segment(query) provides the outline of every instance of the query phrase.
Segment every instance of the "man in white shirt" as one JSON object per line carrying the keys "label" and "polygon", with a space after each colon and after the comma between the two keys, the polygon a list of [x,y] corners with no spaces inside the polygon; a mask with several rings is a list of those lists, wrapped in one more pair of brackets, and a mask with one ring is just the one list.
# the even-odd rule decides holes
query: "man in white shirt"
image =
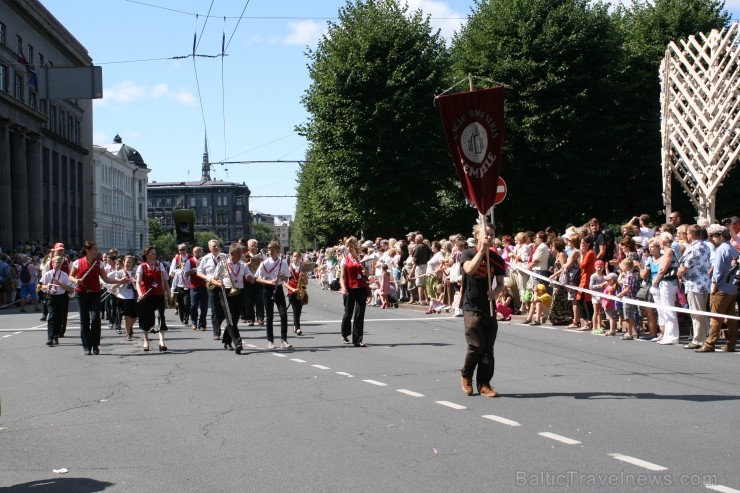
{"label": "man in white shirt", "polygon": [[[211,240],[208,242],[209,254],[204,255],[197,269],[197,275],[206,282],[207,286],[213,280],[219,261],[221,253],[218,240]],[[221,332],[219,320],[223,320],[225,317],[220,303],[215,299],[213,290],[208,290],[209,306],[211,313],[211,321],[213,333],[213,339],[221,341]]]}

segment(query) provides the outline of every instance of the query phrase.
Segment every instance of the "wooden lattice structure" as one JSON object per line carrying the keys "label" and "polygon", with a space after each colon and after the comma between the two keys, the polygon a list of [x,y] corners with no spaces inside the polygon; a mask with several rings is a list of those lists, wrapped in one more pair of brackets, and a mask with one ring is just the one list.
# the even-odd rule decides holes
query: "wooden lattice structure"
{"label": "wooden lattice structure", "polygon": [[714,219],[716,193],[732,166],[738,161],[740,147],[740,24],[735,23],[721,31],[714,30],[707,36],[701,33],[680,41],[680,46],[673,42],[669,43],[661,69],[662,135],[663,139],[662,154],[663,198],[667,217],[671,211],[671,175],[675,176],[697,209],[699,217]]}

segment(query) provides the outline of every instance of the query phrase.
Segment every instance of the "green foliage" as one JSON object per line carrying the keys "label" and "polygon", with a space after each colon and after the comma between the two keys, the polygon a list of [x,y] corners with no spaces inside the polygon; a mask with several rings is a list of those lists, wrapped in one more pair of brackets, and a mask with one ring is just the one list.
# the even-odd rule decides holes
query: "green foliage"
{"label": "green foliage", "polygon": [[273,240],[277,240],[274,231],[267,226],[261,223],[253,224],[253,237],[258,240],[258,245],[262,247],[266,246],[269,242]]}
{"label": "green foliage", "polygon": [[218,235],[212,231],[195,231],[196,240],[196,244],[202,247],[207,254],[208,250],[207,246],[209,241],[213,239],[217,240],[222,247],[224,246],[224,240]]}
{"label": "green foliage", "polygon": [[168,259],[173,257],[177,251],[177,243],[174,235],[170,234],[164,234],[154,239],[150,238],[150,242],[156,249],[158,257]]}
{"label": "green foliage", "polygon": [[454,172],[444,140],[438,110],[432,103],[434,95],[444,89],[444,77],[448,67],[448,54],[442,38],[430,28],[420,12],[410,13],[393,0],[357,0],[340,9],[338,22],[329,24],[328,34],[321,40],[315,51],[308,51],[311,85],[302,99],[310,117],[297,131],[309,139],[310,146],[298,176],[296,226],[300,233],[299,241],[329,243],[344,235],[386,236],[399,235],[409,228],[431,225],[436,221],[437,190],[450,186]]}
{"label": "green foliage", "polygon": [[158,238],[165,234],[164,230],[162,227],[160,222],[156,219],[150,218],[148,220],[149,238],[150,242],[154,242]]}

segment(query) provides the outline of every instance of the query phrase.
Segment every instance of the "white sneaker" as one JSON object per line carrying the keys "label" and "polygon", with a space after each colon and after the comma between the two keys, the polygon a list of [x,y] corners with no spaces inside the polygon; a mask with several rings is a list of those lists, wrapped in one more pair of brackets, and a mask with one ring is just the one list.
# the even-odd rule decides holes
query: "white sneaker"
{"label": "white sneaker", "polygon": [[286,340],[282,340],[281,343],[281,348],[290,348],[293,346]]}
{"label": "white sneaker", "polygon": [[454,316],[457,317],[462,317],[463,315],[463,310],[459,308],[457,308],[456,310],[455,308]]}
{"label": "white sneaker", "polygon": [[273,342],[272,341],[268,341],[267,348],[268,349],[274,349],[275,346]]}

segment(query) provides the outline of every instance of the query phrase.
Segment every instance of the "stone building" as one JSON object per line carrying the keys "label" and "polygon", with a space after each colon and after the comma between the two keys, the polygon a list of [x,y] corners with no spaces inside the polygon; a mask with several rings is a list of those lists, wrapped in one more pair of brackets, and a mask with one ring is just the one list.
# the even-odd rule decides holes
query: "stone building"
{"label": "stone building", "polygon": [[37,0],[0,1],[0,177],[0,210],[3,216],[0,226],[0,246],[7,248],[27,240],[54,242],[58,240],[75,247],[93,236],[92,155],[92,99],[42,99],[37,71],[53,66],[88,67],[93,63],[85,47]]}
{"label": "stone building", "polygon": [[234,242],[241,238],[249,238],[251,234],[251,224],[249,210],[249,199],[251,192],[245,183],[240,184],[218,180],[211,180],[207,145],[203,155],[202,176],[200,181],[160,182],[153,181],[147,185],[147,218],[158,220],[167,233],[175,229],[173,211],[177,209],[192,209],[196,212],[195,231],[213,231],[228,243]]}
{"label": "stone building", "polygon": [[138,255],[148,243],[147,198],[147,185],[149,170],[140,153],[132,147],[124,144],[120,136],[116,135],[112,144],[93,146],[94,156],[95,218],[94,216],[95,240],[101,252],[115,247],[121,254],[131,254]]}

